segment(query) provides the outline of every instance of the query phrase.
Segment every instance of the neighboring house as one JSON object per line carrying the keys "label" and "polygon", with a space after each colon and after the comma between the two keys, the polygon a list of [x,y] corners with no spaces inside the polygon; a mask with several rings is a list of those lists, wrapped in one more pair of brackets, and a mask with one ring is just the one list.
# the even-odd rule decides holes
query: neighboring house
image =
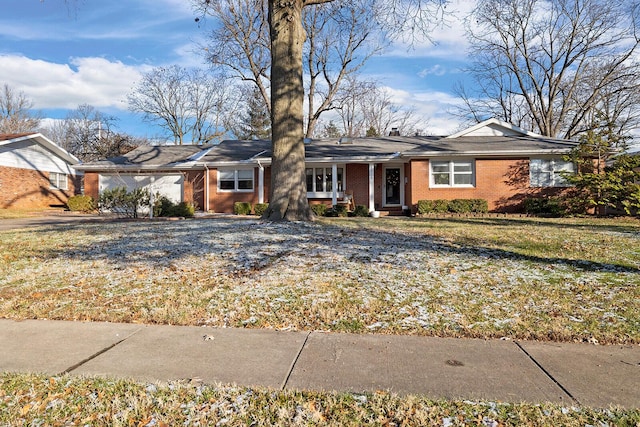
{"label": "neighboring house", "polygon": [[40,133],[30,134],[0,134],[0,208],[7,209],[37,209],[64,206],[70,196],[80,193],[80,177],[72,166],[78,163],[78,159]]}
{"label": "neighboring house", "polygon": [[[478,198],[487,200],[492,212],[516,212],[522,210],[523,199],[561,193],[567,185],[561,173],[573,170],[573,164],[562,159],[577,145],[573,142],[544,137],[528,132],[506,123],[491,119],[448,137],[422,136],[394,136],[374,138],[348,138],[305,141],[307,187],[310,203],[336,204],[348,192],[353,192],[355,204],[367,206],[369,210],[398,213],[407,208],[415,212],[418,201],[424,199]],[[105,189],[123,185],[129,187],[146,186],[177,201],[193,201],[200,210],[218,212],[232,212],[234,202],[263,203],[269,200],[271,152],[270,141],[257,140],[253,141],[226,141],[214,146],[143,146],[121,157],[79,165],[75,169],[85,172],[85,193],[96,197]]]}

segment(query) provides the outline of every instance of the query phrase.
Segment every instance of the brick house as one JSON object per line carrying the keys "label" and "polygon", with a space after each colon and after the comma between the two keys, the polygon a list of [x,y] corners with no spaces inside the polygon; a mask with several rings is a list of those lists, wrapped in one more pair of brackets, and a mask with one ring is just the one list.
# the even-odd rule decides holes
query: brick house
{"label": "brick house", "polygon": [[[410,209],[414,212],[420,199],[486,198],[490,210],[496,212],[516,212],[522,209],[522,202],[525,198],[560,193],[567,186],[560,172],[573,171],[573,165],[562,158],[576,146],[575,142],[542,137],[493,118],[450,136],[394,136],[371,138],[348,138],[305,141],[306,155],[307,195],[310,203],[335,204],[344,197],[345,192],[353,193],[355,203],[377,211],[392,213]],[[96,197],[105,189],[124,185],[128,187],[146,186],[177,201],[191,201],[201,210],[216,212],[232,212],[234,202],[263,203],[269,200],[271,152],[270,140],[234,141],[229,140],[213,146],[148,146],[139,148],[121,157],[74,166],[85,174],[85,193]]]}
{"label": "brick house", "polygon": [[0,209],[38,209],[65,206],[69,197],[75,194],[79,194],[81,189],[81,176],[71,167],[79,162],[78,159],[40,133],[27,133],[23,134],[0,134]]}

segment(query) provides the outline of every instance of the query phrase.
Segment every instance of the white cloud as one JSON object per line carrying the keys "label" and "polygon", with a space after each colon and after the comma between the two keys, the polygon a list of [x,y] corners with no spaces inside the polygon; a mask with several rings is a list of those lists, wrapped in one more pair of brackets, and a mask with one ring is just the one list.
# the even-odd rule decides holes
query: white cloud
{"label": "white cloud", "polygon": [[126,110],[126,97],[133,85],[139,79],[143,69],[139,67],[128,66],[119,61],[110,61],[106,59],[93,57],[72,58],[69,64],[52,63],[42,60],[36,60],[22,56],[12,55],[0,55],[0,82],[6,83],[15,90],[22,91],[33,102],[36,109],[58,108],[65,109],[74,109],[80,104],[86,103],[99,108],[110,107]]}
{"label": "white cloud", "polygon": [[468,45],[468,41],[466,35],[465,22],[470,13],[475,9],[478,0],[453,0],[447,6],[447,12],[445,16],[444,21],[434,26],[433,31],[421,40],[417,40],[410,35],[403,37],[393,43],[391,49],[384,53],[388,56],[413,57],[424,57],[461,60],[465,58]]}

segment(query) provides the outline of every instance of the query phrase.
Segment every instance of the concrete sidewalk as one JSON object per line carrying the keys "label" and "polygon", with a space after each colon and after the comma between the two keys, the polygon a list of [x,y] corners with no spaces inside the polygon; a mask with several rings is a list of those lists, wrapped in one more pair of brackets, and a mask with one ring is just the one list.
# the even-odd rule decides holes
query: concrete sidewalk
{"label": "concrete sidewalk", "polygon": [[361,392],[383,390],[401,394],[422,394],[432,398],[465,399],[483,399],[506,402],[552,402],[569,406],[581,405],[604,408],[616,405],[628,408],[640,408],[640,346],[597,346],[589,344],[550,343],[376,335],[361,335],[313,332],[284,332],[230,328],[188,327],[30,320],[24,321],[0,320],[0,371],[38,372],[53,375],[64,373],[123,377],[146,381],[160,381],[189,379],[206,383],[231,383],[243,386],[264,386],[279,389],[327,390]]}

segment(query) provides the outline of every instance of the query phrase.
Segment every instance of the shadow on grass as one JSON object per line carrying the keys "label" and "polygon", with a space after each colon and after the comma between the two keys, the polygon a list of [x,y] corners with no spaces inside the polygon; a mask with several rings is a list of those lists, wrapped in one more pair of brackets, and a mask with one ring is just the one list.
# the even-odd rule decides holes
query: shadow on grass
{"label": "shadow on grass", "polygon": [[[388,230],[369,229],[365,220],[344,227],[338,222],[329,224],[309,223],[262,223],[256,219],[225,218],[159,222],[141,221],[106,222],[91,224],[68,224],[54,228],[57,233],[82,227],[90,234],[102,236],[91,243],[74,245],[52,249],[41,249],[39,255],[45,257],[58,257],[81,258],[87,261],[105,260],[116,267],[138,262],[155,264],[161,267],[178,260],[193,256],[199,257],[212,256],[221,257],[228,261],[225,269],[227,273],[239,273],[264,269],[291,253],[308,253],[317,260],[333,255],[339,246],[341,256],[365,263],[374,261],[380,257],[393,257],[400,254],[406,257],[425,251],[459,255],[471,259],[510,260],[527,262],[542,265],[563,265],[582,271],[626,273],[640,273],[640,268],[613,262],[599,262],[552,256],[548,257],[523,254],[510,249],[502,249],[483,245],[480,238],[459,242],[450,242],[428,235],[393,231],[391,220]],[[488,226],[497,225],[532,224],[560,228],[566,227],[563,223],[552,224],[527,221],[482,218]],[[433,219],[429,221],[464,223],[471,222],[478,224],[477,219]],[[621,231],[627,228],[607,225],[603,229]],[[52,228],[42,228],[31,231],[38,233],[50,233]],[[590,228],[590,225],[574,225],[579,228]],[[311,243],[313,253],[309,253]]]}

